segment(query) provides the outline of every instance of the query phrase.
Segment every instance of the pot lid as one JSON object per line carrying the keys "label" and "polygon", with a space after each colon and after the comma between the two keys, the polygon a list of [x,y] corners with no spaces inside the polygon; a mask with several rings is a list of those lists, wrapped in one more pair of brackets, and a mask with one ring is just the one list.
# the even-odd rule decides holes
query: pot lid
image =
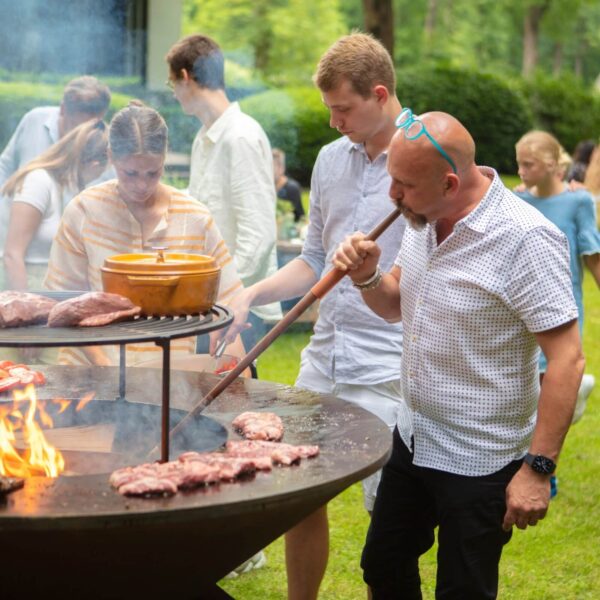
{"label": "pot lid", "polygon": [[174,272],[203,272],[220,270],[213,256],[184,253],[167,253],[164,248],[157,248],[157,253],[131,253],[114,255],[105,259],[103,267],[113,270],[128,272],[134,271],[139,272],[159,273],[164,274]]}

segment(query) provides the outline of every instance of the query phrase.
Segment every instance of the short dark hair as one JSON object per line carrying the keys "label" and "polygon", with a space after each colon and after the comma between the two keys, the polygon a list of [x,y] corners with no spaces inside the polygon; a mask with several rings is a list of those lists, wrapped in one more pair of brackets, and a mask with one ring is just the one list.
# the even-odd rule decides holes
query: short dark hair
{"label": "short dark hair", "polygon": [[591,159],[592,154],[596,146],[596,141],[589,139],[587,140],[583,140],[578,143],[575,148],[573,156],[574,161],[583,163],[588,165]]}
{"label": "short dark hair", "polygon": [[166,60],[175,79],[181,79],[181,70],[185,69],[201,87],[212,89],[225,89],[224,74],[224,56],[218,44],[209,37],[201,35],[191,35],[180,40],[171,48],[166,56]]}
{"label": "short dark hair", "polygon": [[105,114],[110,103],[111,95],[109,88],[93,76],[83,76],[74,79],[69,82],[65,88],[62,103],[65,110],[68,114],[85,113],[101,116]]}

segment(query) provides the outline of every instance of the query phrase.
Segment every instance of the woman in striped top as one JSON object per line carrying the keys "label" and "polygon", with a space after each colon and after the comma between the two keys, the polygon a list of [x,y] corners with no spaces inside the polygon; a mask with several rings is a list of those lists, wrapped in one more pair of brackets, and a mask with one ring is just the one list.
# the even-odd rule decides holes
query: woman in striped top
{"label": "woman in striped top", "polygon": [[[218,302],[225,305],[242,287],[231,256],[209,212],[203,205],[183,192],[161,183],[167,146],[167,126],[158,112],[137,102],[133,102],[112,117],[109,134],[109,154],[118,178],[84,190],[71,201],[65,211],[52,246],[45,286],[52,290],[102,290],[101,271],[105,258],[116,254],[145,252],[156,246],[166,246],[172,251],[209,255],[214,257],[221,268],[221,275]],[[116,348],[99,347],[67,348],[61,350],[60,363],[65,364],[114,364],[118,363]],[[127,365],[132,366],[161,356],[161,350],[153,344],[133,344],[127,346]],[[173,340],[171,347],[173,357],[194,354],[195,339]],[[244,350],[238,338],[226,351],[240,357]]]}

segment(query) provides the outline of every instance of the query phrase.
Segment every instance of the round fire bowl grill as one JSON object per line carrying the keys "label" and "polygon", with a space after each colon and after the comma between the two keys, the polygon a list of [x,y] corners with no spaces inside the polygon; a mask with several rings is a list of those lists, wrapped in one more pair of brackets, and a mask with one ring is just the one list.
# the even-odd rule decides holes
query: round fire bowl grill
{"label": "round fire bowl grill", "polygon": [[[273,468],[271,473],[258,473],[252,478],[210,486],[164,498],[144,499],[123,497],[108,484],[108,473],[28,479],[24,488],[8,495],[0,509],[0,532],[2,563],[2,598],[22,598],[25,590],[30,597],[101,598],[229,598],[216,583],[227,573],[352,484],[380,468],[390,453],[391,435],[384,423],[369,413],[329,395],[321,395],[260,380],[238,379],[209,406],[204,414],[229,429],[229,439],[240,439],[229,427],[234,417],[246,410],[268,410],[279,414],[285,426],[284,443],[320,445],[321,454],[313,459],[303,459],[299,466]],[[93,388],[101,399],[114,398],[115,368],[82,368],[52,367],[47,369],[48,384],[39,390],[38,396],[50,398],[56,390],[65,397],[78,397]],[[171,382],[172,411],[187,411],[214,386],[218,378],[209,374],[172,371]],[[126,402],[159,405],[160,369],[128,368]]]}
{"label": "round fire bowl grill", "polygon": [[[229,325],[233,319],[231,312],[225,307],[214,305],[208,313],[176,317],[138,317],[134,319],[99,327],[49,327],[45,325],[35,325],[26,327],[0,328],[0,347],[55,347],[120,344],[120,360],[118,376],[119,384],[119,398],[124,399],[126,384],[126,343],[153,342],[162,349],[162,379],[158,385],[162,389],[161,434],[160,444],[162,461],[169,460],[170,453],[169,449],[170,439],[168,433],[171,428],[170,417],[170,370],[171,340],[186,337],[205,334]],[[80,291],[43,291],[38,293],[59,301],[73,298],[85,293]]]}

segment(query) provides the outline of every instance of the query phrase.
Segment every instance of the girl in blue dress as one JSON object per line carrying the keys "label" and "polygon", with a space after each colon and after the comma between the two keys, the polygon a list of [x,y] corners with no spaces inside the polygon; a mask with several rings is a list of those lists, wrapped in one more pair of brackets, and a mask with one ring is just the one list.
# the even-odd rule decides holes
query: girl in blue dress
{"label": "girl in blue dress", "polygon": [[[523,136],[516,144],[516,152],[519,169],[518,173],[527,189],[516,194],[539,210],[567,236],[570,252],[570,265],[573,290],[579,313],[579,328],[582,333],[584,311],[583,313],[582,286],[584,272],[584,265],[588,267],[600,287],[600,237],[596,223],[595,204],[590,194],[584,189],[571,191],[562,179],[563,169],[560,164],[561,146],[556,138],[544,131],[531,131]],[[573,420],[580,418],[594,383],[593,375],[584,375]],[[546,371],[546,360],[542,352],[540,358],[540,374]]]}

